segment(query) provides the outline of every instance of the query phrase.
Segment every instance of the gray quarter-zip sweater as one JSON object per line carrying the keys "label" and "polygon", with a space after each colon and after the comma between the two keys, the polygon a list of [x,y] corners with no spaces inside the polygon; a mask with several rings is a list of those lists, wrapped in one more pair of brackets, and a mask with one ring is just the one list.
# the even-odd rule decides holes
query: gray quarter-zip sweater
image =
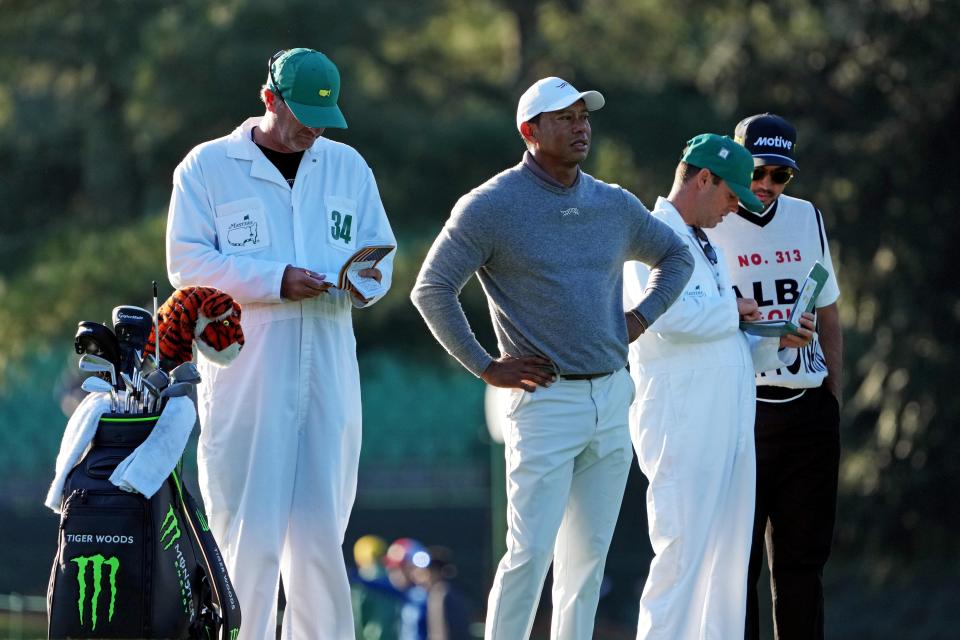
{"label": "gray quarter-zip sweater", "polygon": [[485,292],[502,356],[538,355],[552,360],[561,374],[611,372],[626,366],[627,331],[622,308],[623,264],[629,260],[638,260],[653,267],[648,286],[636,309],[650,325],[677,299],[692,272],[693,260],[683,241],[665,224],[655,219],[635,196],[621,187],[604,183],[581,171],[578,180],[569,188],[546,181],[522,163],[499,174],[461,198],[427,256],[410,297],[441,345],[478,377],[494,359],[475,338],[458,299],[460,291],[475,272]]}

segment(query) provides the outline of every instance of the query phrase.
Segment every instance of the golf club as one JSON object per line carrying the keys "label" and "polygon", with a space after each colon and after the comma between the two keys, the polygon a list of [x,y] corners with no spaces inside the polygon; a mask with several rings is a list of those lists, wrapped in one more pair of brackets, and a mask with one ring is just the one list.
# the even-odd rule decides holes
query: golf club
{"label": "golf club", "polygon": [[156,388],[161,390],[170,384],[170,378],[168,374],[161,370],[154,370],[145,378],[144,382],[148,381]]}
{"label": "golf club", "polygon": [[154,342],[154,356],[158,359],[159,340],[160,340],[158,325],[159,324],[158,309],[158,292],[157,283],[154,279],[152,282],[153,296],[153,312],[154,334],[155,339]]}
{"label": "golf club", "polygon": [[89,393],[98,392],[109,392],[114,389],[109,383],[101,378],[95,376],[91,376],[83,380],[80,388]]}
{"label": "golf club", "polygon": [[151,354],[146,354],[138,364],[138,368],[141,373],[145,377],[154,371],[159,369],[155,357]]}
{"label": "golf club", "polygon": [[188,394],[193,385],[183,382],[179,383],[175,383],[171,384],[162,390],[159,397],[162,399],[164,398],[184,396]]}
{"label": "golf club", "polygon": [[114,330],[120,346],[120,370],[132,374],[134,366],[134,352],[138,351],[142,354],[147,339],[153,324],[152,316],[149,311],[132,305],[121,305],[113,309],[112,318],[114,325]]}
{"label": "golf club", "polygon": [[116,370],[113,364],[103,357],[91,354],[85,354],[81,356],[79,363],[79,368],[84,371],[92,373],[110,373],[111,383],[115,388],[117,386],[116,375]]}
{"label": "golf club", "polygon": [[127,392],[125,407],[125,412],[128,413],[132,412],[131,404],[133,399],[137,398],[137,386],[135,381],[126,372],[121,372],[121,378],[125,385]]}
{"label": "golf club", "polygon": [[161,391],[159,397],[161,405],[161,412],[167,398],[174,397],[187,396],[193,386],[193,385],[183,382],[171,384]]}
{"label": "golf club", "polygon": [[[143,386],[146,391],[151,397],[145,410],[152,412],[156,407],[159,402],[160,394],[168,385],[169,381],[168,375],[163,370],[155,370],[148,375],[143,381]],[[144,398],[144,402],[147,403],[147,398]]]}
{"label": "golf club", "polygon": [[175,383],[182,382],[193,384],[197,384],[201,382],[201,377],[196,365],[192,362],[184,362],[173,369],[170,373],[170,380]]}
{"label": "golf club", "polygon": [[116,394],[116,390],[106,381],[95,376],[92,376],[85,379],[81,385],[81,389],[89,393],[101,392],[110,394],[111,402],[111,412],[115,412],[117,403]]}
{"label": "golf club", "polygon": [[144,376],[142,369],[144,361],[141,352],[135,349],[133,352],[133,357],[134,365],[132,373],[132,377],[136,391],[137,398],[142,398],[142,380]]}
{"label": "golf club", "polygon": [[[156,361],[154,357],[150,354],[145,354],[141,359],[138,353],[137,366],[136,374],[137,372],[138,391],[142,391],[143,387],[143,383],[147,376],[157,370]],[[146,400],[141,396],[141,401]]]}
{"label": "golf club", "polygon": [[113,330],[101,323],[90,321],[80,321],[78,325],[74,343],[76,354],[88,353],[101,356],[118,366],[119,362],[119,344]]}

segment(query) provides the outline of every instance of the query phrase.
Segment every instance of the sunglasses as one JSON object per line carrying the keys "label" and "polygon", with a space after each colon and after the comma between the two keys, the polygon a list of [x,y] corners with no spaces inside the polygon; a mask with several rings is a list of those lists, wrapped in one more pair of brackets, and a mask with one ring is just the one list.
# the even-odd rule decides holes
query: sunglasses
{"label": "sunglasses", "polygon": [[705,256],[712,265],[717,265],[718,261],[718,255],[706,235],[700,227],[693,226],[692,229],[696,238],[698,241]]}
{"label": "sunglasses", "polygon": [[792,169],[787,167],[779,167],[770,169],[761,166],[754,169],[752,179],[754,181],[759,181],[763,180],[765,176],[769,174],[773,183],[780,185],[786,184],[794,177],[794,173]]}
{"label": "sunglasses", "polygon": [[274,76],[273,66],[276,61],[289,50],[285,49],[281,49],[271,56],[268,61],[268,70],[272,86],[272,90],[277,94],[281,101],[285,102],[285,99]]}

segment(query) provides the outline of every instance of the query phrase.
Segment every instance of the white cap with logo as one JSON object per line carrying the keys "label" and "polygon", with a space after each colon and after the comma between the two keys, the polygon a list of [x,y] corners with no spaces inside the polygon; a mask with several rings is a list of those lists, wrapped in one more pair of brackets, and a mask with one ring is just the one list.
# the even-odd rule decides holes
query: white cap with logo
{"label": "white cap with logo", "polygon": [[530,120],[539,114],[564,109],[583,98],[588,111],[594,111],[603,107],[605,103],[604,97],[598,92],[593,90],[580,92],[569,83],[557,77],[548,77],[538,81],[525,91],[519,101],[516,119],[517,128],[520,129],[521,124]]}

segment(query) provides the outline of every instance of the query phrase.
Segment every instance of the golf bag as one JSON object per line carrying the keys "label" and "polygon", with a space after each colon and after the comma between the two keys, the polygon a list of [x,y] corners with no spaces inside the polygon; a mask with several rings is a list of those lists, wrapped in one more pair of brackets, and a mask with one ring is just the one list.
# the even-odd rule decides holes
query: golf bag
{"label": "golf bag", "polygon": [[107,414],[102,415],[90,449],[68,476],[63,490],[58,550],[52,567],[47,596],[49,638],[150,638],[235,640],[240,626],[240,609],[222,558],[203,513],[174,472],[151,498],[117,488],[108,479],[118,464],[146,439],[160,414]]}

